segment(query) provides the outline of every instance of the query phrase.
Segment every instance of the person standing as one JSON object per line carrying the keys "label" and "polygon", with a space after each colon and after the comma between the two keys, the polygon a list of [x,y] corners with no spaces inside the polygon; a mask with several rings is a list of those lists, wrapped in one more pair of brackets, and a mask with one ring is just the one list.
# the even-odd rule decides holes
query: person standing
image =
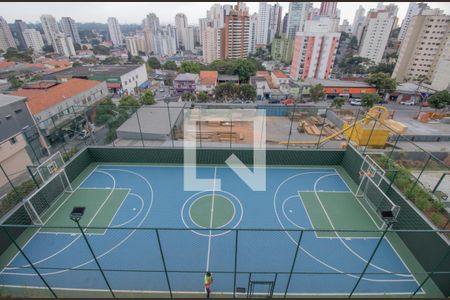
{"label": "person standing", "polygon": [[213,278],[210,272],[206,272],[204,279],[204,286],[206,290],[207,296],[206,294],[206,298],[210,298],[210,290],[213,280]]}

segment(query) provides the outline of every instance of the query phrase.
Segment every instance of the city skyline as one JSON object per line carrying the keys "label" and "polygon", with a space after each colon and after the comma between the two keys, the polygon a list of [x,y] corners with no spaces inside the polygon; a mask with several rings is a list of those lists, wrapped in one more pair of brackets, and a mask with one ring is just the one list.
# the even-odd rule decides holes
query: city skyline
{"label": "city skyline", "polygon": [[[14,2],[6,2],[2,4],[2,15],[8,23],[13,23],[15,19],[20,19],[26,22],[33,23],[39,22],[40,15],[45,14],[50,14],[58,19],[69,16],[77,22],[82,23],[94,22],[101,23],[107,23],[107,17],[116,17],[120,24],[140,24],[147,13],[155,13],[159,18],[162,24],[174,24],[175,16],[178,13],[185,13],[188,19],[188,24],[198,24],[198,19],[203,18],[208,10],[214,3],[225,4],[236,4],[236,2],[196,2],[188,3],[184,2],[158,3],[133,2],[127,3],[116,2],[108,3],[99,2],[83,3],[62,3],[48,2],[32,3],[22,2],[18,3]],[[354,14],[356,10],[355,3],[364,7],[366,11],[372,8],[376,8],[378,2],[338,2],[337,8],[341,11],[341,22],[345,19],[352,23]],[[400,25],[406,14],[409,2],[384,2],[385,4],[394,3],[399,7],[398,16]],[[450,3],[440,2],[426,2],[433,8],[439,8],[444,10],[444,13],[450,14]],[[259,2],[245,2],[250,9],[250,14],[258,11]],[[283,9],[283,15],[288,12],[289,2],[279,2]],[[321,2],[312,2],[315,7],[319,7]],[[192,9],[192,4],[196,5],[199,9]],[[22,5],[26,5],[27,9],[23,9]],[[267,2],[273,4],[278,2]],[[84,9],[84,7],[89,7],[89,9]]]}

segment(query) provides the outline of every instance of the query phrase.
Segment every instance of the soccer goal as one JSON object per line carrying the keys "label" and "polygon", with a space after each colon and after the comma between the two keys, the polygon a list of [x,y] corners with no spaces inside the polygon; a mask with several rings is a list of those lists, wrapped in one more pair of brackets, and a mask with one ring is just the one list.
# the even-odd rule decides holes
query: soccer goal
{"label": "soccer goal", "polygon": [[64,168],[64,161],[60,152],[57,152],[51,156],[44,162],[37,167],[38,173],[43,183],[41,187],[22,202],[33,224],[42,225],[49,213],[49,210],[56,201],[67,193],[72,193],[73,189]]}

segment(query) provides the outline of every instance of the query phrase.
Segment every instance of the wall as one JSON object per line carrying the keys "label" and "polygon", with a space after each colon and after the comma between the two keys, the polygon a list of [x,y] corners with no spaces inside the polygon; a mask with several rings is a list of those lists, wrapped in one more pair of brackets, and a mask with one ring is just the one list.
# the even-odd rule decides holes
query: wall
{"label": "wall", "polygon": [[142,84],[146,81],[148,80],[148,75],[146,70],[145,65],[141,65],[141,66],[121,76],[120,78],[122,86],[122,89],[127,91],[129,93],[133,93],[134,95],[134,89]]}

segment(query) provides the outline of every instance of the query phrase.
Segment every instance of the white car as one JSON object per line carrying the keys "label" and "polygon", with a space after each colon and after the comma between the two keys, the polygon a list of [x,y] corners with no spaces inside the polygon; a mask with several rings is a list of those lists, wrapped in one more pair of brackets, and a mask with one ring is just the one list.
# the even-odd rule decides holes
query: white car
{"label": "white car", "polygon": [[353,99],[350,100],[350,105],[357,106],[362,106],[361,99],[357,98]]}
{"label": "white car", "polygon": [[415,105],[415,102],[412,100],[408,100],[406,101],[400,101],[400,104],[403,105],[407,105],[411,106]]}

